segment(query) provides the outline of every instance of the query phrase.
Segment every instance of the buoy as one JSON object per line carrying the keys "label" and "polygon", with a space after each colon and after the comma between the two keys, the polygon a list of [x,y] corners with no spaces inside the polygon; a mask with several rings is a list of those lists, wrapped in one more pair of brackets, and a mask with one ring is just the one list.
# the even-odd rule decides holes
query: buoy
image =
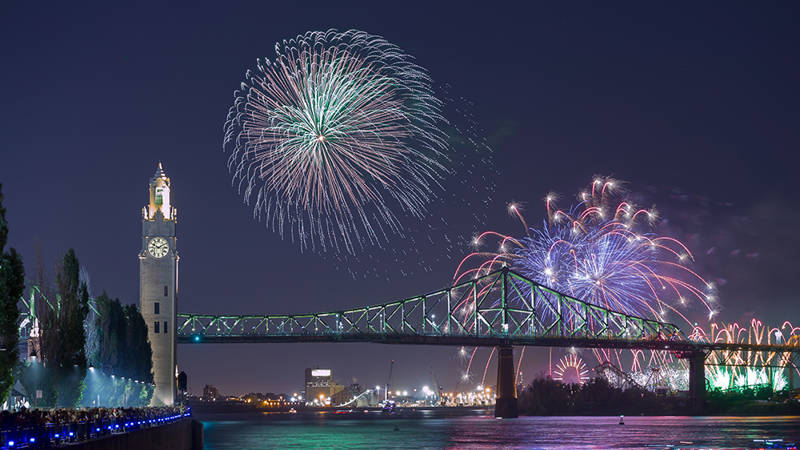
{"label": "buoy", "polygon": [[619,421],[619,425],[624,425],[624,415],[620,415]]}

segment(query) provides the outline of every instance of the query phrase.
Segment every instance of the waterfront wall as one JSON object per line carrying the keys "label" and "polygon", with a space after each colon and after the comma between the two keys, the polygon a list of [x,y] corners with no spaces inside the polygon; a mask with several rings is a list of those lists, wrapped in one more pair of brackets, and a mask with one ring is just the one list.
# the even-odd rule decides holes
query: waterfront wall
{"label": "waterfront wall", "polygon": [[178,450],[201,450],[203,446],[203,431],[201,422],[190,418],[186,418],[170,424],[107,436],[103,438],[71,445],[70,449],[81,450],[125,450],[129,449],[146,450],[152,449],[157,450],[165,449]]}

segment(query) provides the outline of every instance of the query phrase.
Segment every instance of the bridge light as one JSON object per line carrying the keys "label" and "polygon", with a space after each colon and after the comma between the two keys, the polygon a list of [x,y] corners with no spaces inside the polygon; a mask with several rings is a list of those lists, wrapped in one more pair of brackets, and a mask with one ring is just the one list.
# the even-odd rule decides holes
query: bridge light
{"label": "bridge light", "polygon": [[193,339],[195,343],[200,341],[200,337],[199,335],[195,335]]}

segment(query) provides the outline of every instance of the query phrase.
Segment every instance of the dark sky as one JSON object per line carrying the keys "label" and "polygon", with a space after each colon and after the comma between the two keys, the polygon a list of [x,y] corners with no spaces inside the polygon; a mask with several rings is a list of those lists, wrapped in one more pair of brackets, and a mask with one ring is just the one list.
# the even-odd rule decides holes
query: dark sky
{"label": "dark sky", "polygon": [[[800,319],[795,283],[800,279],[797,200],[800,194],[797,178],[800,114],[798,5],[793,2],[619,2],[612,5],[569,4],[528,6],[488,2],[480,9],[463,4],[371,2],[349,8],[334,2],[293,8],[293,2],[228,2],[128,8],[58,1],[42,7],[38,2],[4,2],[0,8],[1,175],[10,225],[10,244],[20,249],[30,270],[39,245],[49,266],[67,249],[74,246],[97,291],[105,290],[127,302],[137,302],[141,209],[146,200],[146,184],[160,159],[173,183],[173,200],[179,211],[181,311],[217,313],[273,313],[329,310],[380,302],[427,292],[447,284],[454,268],[446,264],[414,277],[353,279],[328,258],[302,253],[257,222],[231,186],[221,142],[225,115],[244,73],[258,57],[271,56],[275,42],[311,30],[358,28],[383,36],[416,57],[434,79],[474,102],[474,113],[494,147],[498,180],[487,222],[476,227],[516,231],[518,226],[505,212],[508,200],[526,203],[528,219],[541,220],[541,199],[549,190],[572,196],[598,173],[625,179],[630,189],[647,195],[679,235],[694,247],[702,274],[719,281],[723,320],[740,320],[754,313],[770,321]],[[195,392],[208,382],[227,392],[299,390],[305,366],[332,367],[339,382],[359,381],[367,385],[385,382],[390,359],[396,359],[396,387],[429,385],[432,370],[451,388],[459,371],[455,348],[319,345],[180,346],[179,363]],[[543,369],[533,358],[524,370],[531,374]]]}

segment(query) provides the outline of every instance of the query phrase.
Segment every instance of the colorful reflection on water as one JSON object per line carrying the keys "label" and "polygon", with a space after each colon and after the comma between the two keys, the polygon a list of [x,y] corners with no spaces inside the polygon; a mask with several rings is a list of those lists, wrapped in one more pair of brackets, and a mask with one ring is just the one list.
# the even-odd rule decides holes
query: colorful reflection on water
{"label": "colorful reflection on water", "polygon": [[418,411],[399,416],[386,416],[378,412],[341,414],[327,413],[313,413],[293,415],[223,414],[199,418],[204,420],[205,447],[209,449],[316,448],[498,448],[740,448],[765,447],[765,440],[774,440],[779,449],[781,443],[800,443],[800,417],[625,417],[625,425],[618,425],[619,417],[522,417],[518,419],[497,420],[482,411],[473,411],[464,416],[453,417],[451,412]]}

